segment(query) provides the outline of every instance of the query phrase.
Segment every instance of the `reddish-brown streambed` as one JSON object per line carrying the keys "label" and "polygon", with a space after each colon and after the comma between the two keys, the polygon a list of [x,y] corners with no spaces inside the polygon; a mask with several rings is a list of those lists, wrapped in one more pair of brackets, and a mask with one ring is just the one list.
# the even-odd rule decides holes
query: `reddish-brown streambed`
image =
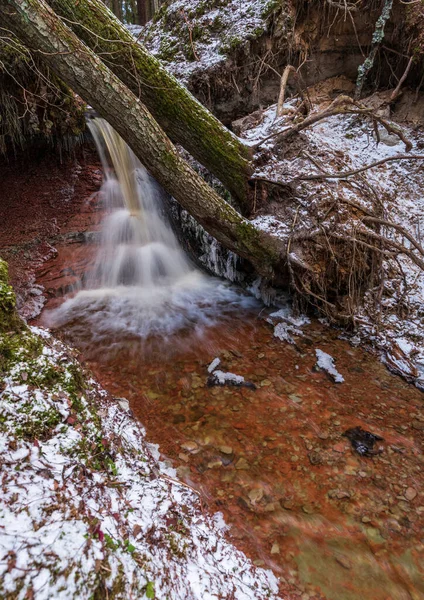
{"label": "reddish-brown streambed", "polygon": [[[138,342],[123,336],[121,349],[113,355],[105,351],[109,346],[84,348],[80,358],[114,396],[128,398],[135,415],[145,425],[148,439],[160,445],[161,452],[178,470],[179,477],[199,492],[205,511],[221,511],[230,527],[229,537],[258,564],[271,568],[281,579],[281,596],[288,599],[371,600],[417,600],[424,597],[424,567],[423,544],[424,516],[423,458],[424,416],[422,392],[393,375],[371,355],[339,339],[340,332],[312,323],[293,346],[274,338],[272,326],[265,321],[266,311],[235,315],[213,325],[201,337],[184,332],[143,349]],[[77,237],[62,235],[54,253],[38,270],[36,282],[51,290],[47,307],[56,306],[71,282],[89,268],[92,255]],[[82,182],[68,204],[70,212],[55,235],[97,230],[100,209],[91,196],[99,179],[95,166],[81,166],[89,182],[84,191]],[[366,458],[355,454],[342,432],[357,425],[382,436],[382,454]],[[221,359],[220,369],[242,375],[257,386],[256,391],[245,387],[207,387],[207,366],[216,356]],[[10,207],[7,225],[0,224],[2,233],[14,226],[13,248],[29,241],[18,230],[36,232],[39,219],[37,214],[15,214]],[[336,385],[324,373],[314,370],[316,347],[332,355],[346,382]],[[49,184],[33,180],[33,197],[49,198]],[[82,342],[65,329],[59,333],[77,346]]]}

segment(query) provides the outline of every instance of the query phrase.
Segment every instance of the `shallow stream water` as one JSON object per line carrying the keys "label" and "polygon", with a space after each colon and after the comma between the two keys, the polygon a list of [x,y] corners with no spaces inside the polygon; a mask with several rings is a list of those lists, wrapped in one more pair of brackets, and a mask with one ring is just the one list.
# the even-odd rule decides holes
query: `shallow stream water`
{"label": "shallow stream water", "polygon": [[[163,456],[176,468],[179,477],[198,492],[205,510],[223,512],[232,540],[258,564],[271,568],[281,579],[281,593],[284,598],[347,600],[416,600],[424,597],[424,565],[422,533],[424,526],[423,450],[424,418],[422,393],[390,373],[370,355],[340,339],[340,333],[313,322],[292,345],[277,339],[267,317],[270,311],[242,291],[196,270],[178,247],[170,227],[155,219],[162,218],[156,204],[138,204],[138,193],[149,180],[138,164],[132,167],[139,176],[124,185],[106,152],[104,156],[106,174],[107,217],[99,253],[92,252],[81,267],[81,253],[60,255],[55,261],[56,272],[64,259],[67,269],[86,270],[85,284],[42,318],[81,351],[81,359],[114,397],[127,397],[135,416],[145,425],[148,439],[159,444]],[[343,432],[358,425],[383,437],[380,455],[363,458],[354,452]],[[221,370],[240,375],[257,387],[209,386],[208,365],[219,357]],[[316,367],[316,348],[332,355],[345,383],[337,384]],[[122,190],[130,185],[131,206],[120,206]],[[142,216],[153,210],[151,222]]]}

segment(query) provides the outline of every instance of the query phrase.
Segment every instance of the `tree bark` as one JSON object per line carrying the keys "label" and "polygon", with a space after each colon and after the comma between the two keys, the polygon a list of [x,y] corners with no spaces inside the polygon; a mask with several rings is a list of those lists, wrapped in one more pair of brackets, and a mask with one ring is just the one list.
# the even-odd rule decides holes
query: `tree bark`
{"label": "tree bark", "polygon": [[142,26],[146,24],[148,20],[147,15],[147,0],[137,0],[137,23]]}
{"label": "tree bark", "polygon": [[112,8],[113,12],[118,19],[121,20],[122,20],[122,9],[121,0],[112,0]]}
{"label": "tree bark", "polygon": [[78,37],[86,43],[132,91],[146,106],[174,143],[180,144],[199,162],[218,178],[234,197],[245,214],[249,213],[250,205],[248,180],[252,171],[250,162],[251,150],[225,127],[178,82],[143,46],[137,43],[127,29],[107,9],[101,0],[81,0],[74,2],[67,0],[48,0],[49,4],[65,21]]}
{"label": "tree bark", "polygon": [[285,250],[285,244],[277,238],[256,228],[227,203],[182,159],[169,139],[143,104],[101,60],[79,40],[43,0],[4,0],[0,5],[0,21],[11,29],[23,43],[39,52],[42,59],[51,66],[52,70],[87,102],[115,128],[166,191],[174,197],[212,235],[226,247],[249,260],[261,274],[270,277],[281,262],[281,257]]}

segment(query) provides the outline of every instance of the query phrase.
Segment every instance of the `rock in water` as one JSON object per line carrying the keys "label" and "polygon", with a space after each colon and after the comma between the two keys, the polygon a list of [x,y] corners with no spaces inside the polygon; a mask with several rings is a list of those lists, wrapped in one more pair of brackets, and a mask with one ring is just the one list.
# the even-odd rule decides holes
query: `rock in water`
{"label": "rock in water", "polygon": [[360,426],[346,430],[343,435],[349,439],[355,451],[362,456],[370,456],[380,454],[383,450],[374,450],[374,445],[376,441],[383,441],[383,438],[377,435],[362,429]]}

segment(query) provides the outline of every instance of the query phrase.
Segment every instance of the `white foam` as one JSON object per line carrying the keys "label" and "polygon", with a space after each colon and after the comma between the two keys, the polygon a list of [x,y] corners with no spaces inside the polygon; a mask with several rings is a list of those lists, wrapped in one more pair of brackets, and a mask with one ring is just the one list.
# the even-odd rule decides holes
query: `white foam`
{"label": "white foam", "polygon": [[253,306],[253,299],[241,294],[222,281],[202,274],[189,260],[180,247],[175,235],[165,217],[163,208],[162,191],[130,149],[103,119],[94,119],[89,125],[97,144],[105,174],[105,180],[102,190],[109,213],[103,224],[100,249],[92,278],[85,287],[56,310],[45,317],[50,327],[63,327],[74,330],[78,337],[89,338],[98,341],[122,334],[144,338],[154,335],[167,336],[182,329],[198,329],[212,324],[224,309]]}

